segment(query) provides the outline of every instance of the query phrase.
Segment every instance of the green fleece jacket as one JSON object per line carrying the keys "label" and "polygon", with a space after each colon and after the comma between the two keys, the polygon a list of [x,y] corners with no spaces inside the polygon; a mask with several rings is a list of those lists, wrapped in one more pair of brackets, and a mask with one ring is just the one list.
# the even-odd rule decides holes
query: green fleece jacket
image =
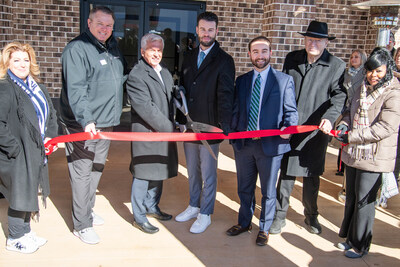
{"label": "green fleece jacket", "polygon": [[100,128],[119,125],[122,106],[123,85],[126,79],[124,75],[124,63],[122,54],[119,50],[115,38],[110,37],[104,45],[97,40],[87,29],[86,31],[68,43],[63,52],[61,57],[62,65],[62,90],[60,98],[60,110],[61,120],[69,127],[83,128],[87,125],[93,122]]}

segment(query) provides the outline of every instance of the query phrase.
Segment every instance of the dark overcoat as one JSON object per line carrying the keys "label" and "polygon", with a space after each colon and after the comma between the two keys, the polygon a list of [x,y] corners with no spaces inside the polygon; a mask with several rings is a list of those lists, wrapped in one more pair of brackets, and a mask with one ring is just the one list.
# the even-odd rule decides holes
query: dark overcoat
{"label": "dark overcoat", "polygon": [[[132,132],[173,132],[175,128],[174,123],[174,114],[172,94],[173,79],[167,68],[162,68],[161,73],[163,83],[159,78],[155,70],[142,59],[130,72],[127,83],[127,90],[131,105],[131,128]],[[132,157],[130,169],[134,177],[147,180],[164,180],[176,176],[178,163],[177,147],[175,142],[132,142]]]}
{"label": "dark overcoat", "polygon": [[[284,64],[283,71],[293,77],[295,85],[296,99],[297,107],[299,118],[299,125],[319,125],[322,119],[328,119],[333,126],[341,112],[345,103],[346,97],[346,91],[343,85],[345,67],[345,62],[338,58],[332,55],[325,49],[318,61],[314,63],[310,69],[306,71],[307,54],[305,49],[291,52],[286,57]],[[308,177],[321,175],[324,171],[325,159],[325,155],[329,139],[329,136],[318,130],[312,132],[292,135],[290,142],[292,150],[286,154],[283,160],[282,171],[287,167],[286,174],[290,176],[299,176]]]}
{"label": "dark overcoat", "polygon": [[[191,51],[186,55],[182,64],[181,83],[185,88],[189,114],[193,121],[204,123],[219,127],[223,124],[230,125],[232,115],[234,96],[235,64],[232,57],[220,48],[219,44],[216,40],[214,45],[200,66],[200,68],[197,67],[197,59],[199,52],[199,47]],[[176,119],[183,123],[182,115],[179,111]],[[211,144],[221,142],[222,140],[207,141]]]}
{"label": "dark overcoat", "polygon": [[[10,208],[20,211],[27,211],[34,212],[39,210],[38,199],[38,193],[39,183],[42,190],[42,196],[46,198],[49,194],[49,181],[47,164],[45,164],[45,154],[44,145],[41,137],[38,120],[34,107],[30,99],[24,91],[10,79],[8,74],[5,79],[0,80],[0,192],[8,199]],[[46,137],[54,138],[57,134],[57,124],[56,113],[48,93],[44,85],[38,84],[45,95],[49,106],[49,115],[46,122]]]}

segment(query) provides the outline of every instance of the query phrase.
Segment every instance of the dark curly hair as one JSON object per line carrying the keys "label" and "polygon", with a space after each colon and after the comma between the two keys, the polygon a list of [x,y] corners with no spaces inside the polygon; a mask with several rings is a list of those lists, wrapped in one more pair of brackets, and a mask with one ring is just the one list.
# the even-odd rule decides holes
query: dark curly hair
{"label": "dark curly hair", "polygon": [[365,70],[367,71],[371,71],[383,65],[385,65],[387,68],[385,76],[374,86],[374,89],[380,88],[382,85],[390,81],[393,77],[393,70],[395,70],[395,64],[389,52],[386,48],[378,47],[376,47],[371,53],[364,65]]}

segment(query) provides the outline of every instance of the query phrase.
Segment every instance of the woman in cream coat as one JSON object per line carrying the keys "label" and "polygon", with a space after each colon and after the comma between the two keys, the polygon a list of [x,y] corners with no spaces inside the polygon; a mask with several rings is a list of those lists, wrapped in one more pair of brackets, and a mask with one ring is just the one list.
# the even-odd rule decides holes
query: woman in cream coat
{"label": "woman in cream coat", "polygon": [[364,65],[366,72],[366,79],[355,92],[354,96],[337,129],[341,131],[338,139],[348,145],[344,148],[342,159],[346,166],[346,197],[344,217],[339,234],[340,237],[346,238],[345,242],[337,244],[339,248],[345,250],[345,256],[352,258],[358,258],[368,253],[372,238],[372,232],[375,214],[375,200],[382,181],[382,176],[394,171],[396,155],[397,137],[400,120],[400,84],[397,79],[393,77],[392,69],[394,64],[388,51],[383,48],[375,48]]}

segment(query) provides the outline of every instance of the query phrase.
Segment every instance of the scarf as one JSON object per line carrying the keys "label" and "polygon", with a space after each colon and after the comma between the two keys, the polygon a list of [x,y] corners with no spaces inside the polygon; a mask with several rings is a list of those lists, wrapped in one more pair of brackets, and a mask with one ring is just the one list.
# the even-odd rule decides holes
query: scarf
{"label": "scarf", "polygon": [[16,76],[8,69],[8,74],[13,81],[25,92],[30,99],[34,107],[38,119],[39,127],[42,139],[44,142],[45,134],[45,127],[48,114],[49,108],[45,95],[36,82],[31,76],[27,76],[26,83],[21,79]]}
{"label": "scarf", "polygon": [[361,68],[363,66],[360,66],[360,67],[356,69],[357,68],[352,67],[348,68],[348,74],[352,77],[354,77],[358,72]]}
{"label": "scarf", "polygon": [[[390,82],[384,84],[379,88],[374,90],[372,85],[366,85],[366,82],[364,81],[361,86],[360,97],[360,104],[358,109],[354,116],[352,130],[367,128],[371,125],[368,118],[368,110],[375,100],[379,98],[388,86]],[[374,153],[375,143],[368,143],[366,144],[349,144],[349,149],[348,151],[351,157],[352,158],[358,160],[369,160],[374,158]]]}

